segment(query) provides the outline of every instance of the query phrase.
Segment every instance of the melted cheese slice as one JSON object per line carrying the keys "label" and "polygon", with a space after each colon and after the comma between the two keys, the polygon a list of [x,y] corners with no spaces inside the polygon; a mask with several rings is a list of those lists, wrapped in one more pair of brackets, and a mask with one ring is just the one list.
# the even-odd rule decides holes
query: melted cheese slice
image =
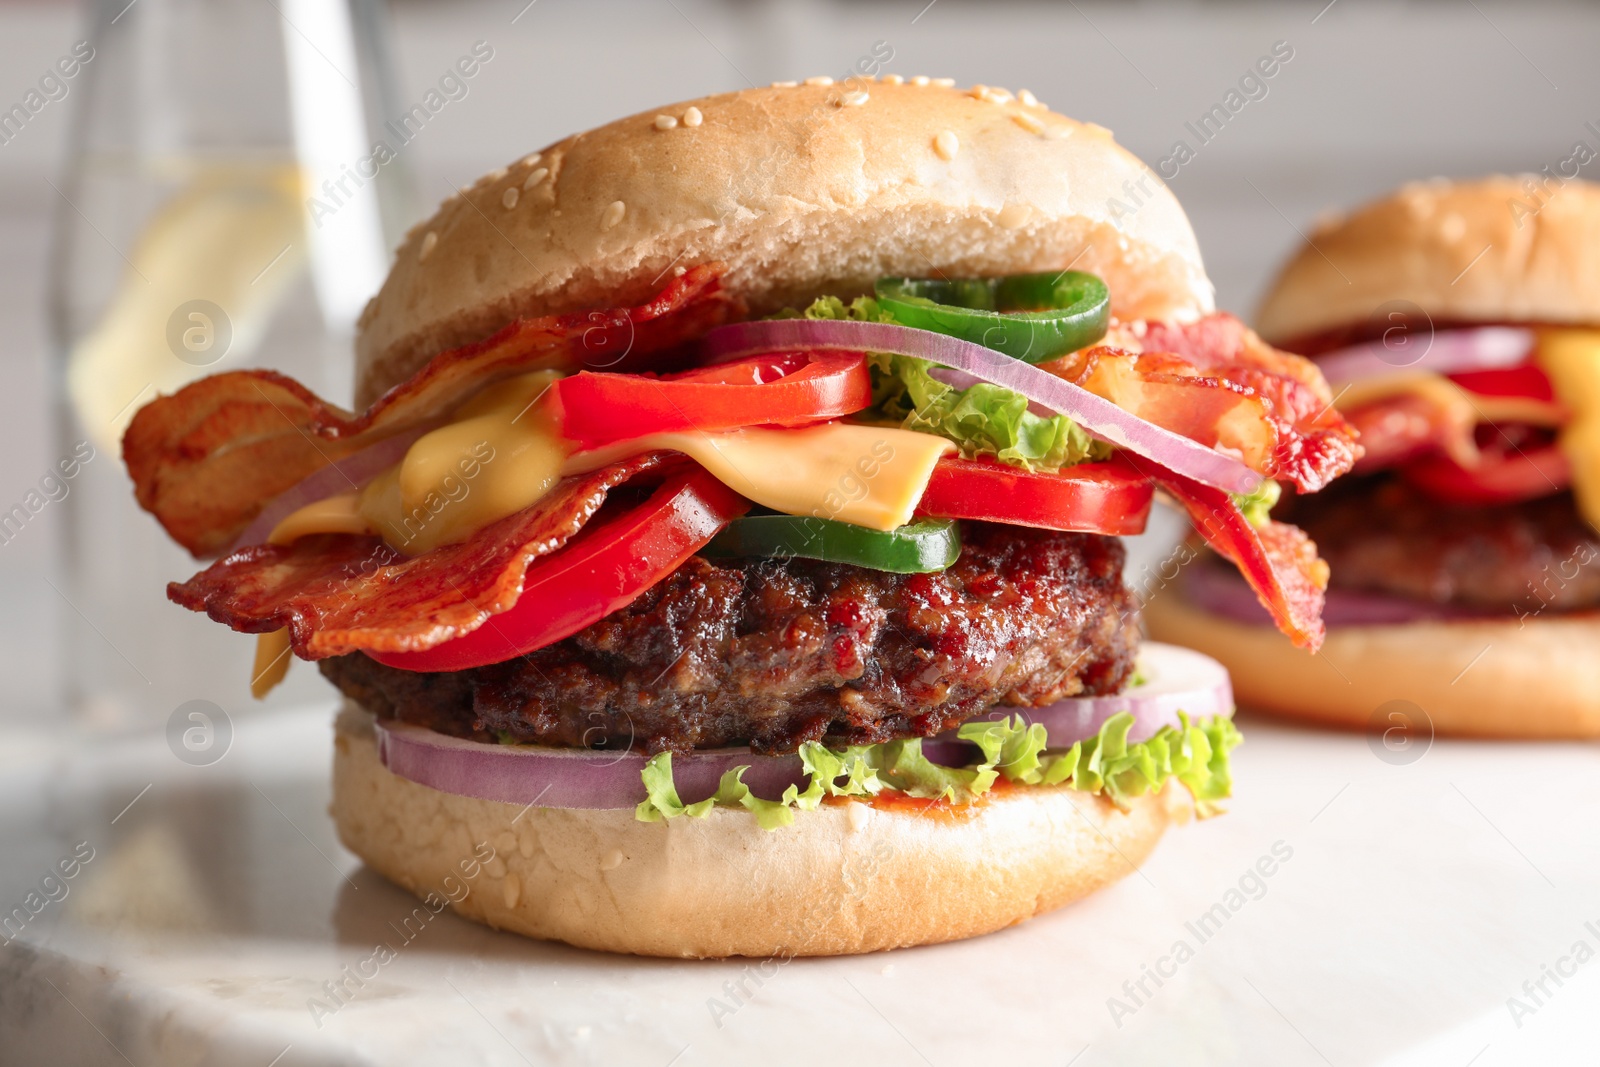
{"label": "melted cheese slice", "polygon": [[285,628],[258,635],[250,686],[252,697],[262,699],[285,678],[292,660],[289,630]]}
{"label": "melted cheese slice", "polygon": [[359,508],[359,493],[351,492],[322,499],[299,509],[282,519],[270,532],[266,543],[276,545],[289,545],[301,537],[319,533],[347,533],[364,534],[370,531],[371,525]]}
{"label": "melted cheese slice", "polygon": [[483,527],[531,506],[559,480],[569,449],[553,428],[538,400],[560,374],[543,370],[505,381],[457,410],[453,421],[413,443],[400,464],[381,474],[360,493],[360,512],[391,546],[407,554],[421,554],[439,546],[464,540]]}
{"label": "melted cheese slice", "polygon": [[400,552],[414,554],[465,539],[483,526],[532,505],[561,477],[586,472],[643,452],[665,450],[686,453],[736,492],[761,505],[789,514],[825,517],[877,530],[890,530],[909,522],[939,458],[957,451],[954,444],[937,436],[895,428],[834,422],[794,429],[751,428],[722,432],[676,432],[651,435],[568,456],[548,428],[516,426],[501,414],[471,416],[418,439],[401,463],[380,474],[362,490],[320,500],[287,516],[273,529],[268,542],[282,545],[314,533],[377,533]]}
{"label": "melted cheese slice", "polygon": [[1571,414],[1560,436],[1559,443],[1571,466],[1573,491],[1581,514],[1593,526],[1600,527],[1600,331],[1573,329],[1548,329],[1540,331],[1535,360],[1550,379],[1556,394]]}
{"label": "melted cheese slice", "polygon": [[829,518],[877,530],[890,530],[909,522],[940,457],[956,452],[956,445],[941,437],[897,428],[827,422],[816,426],[791,429],[752,428],[723,432],[682,432],[655,434],[571,457],[568,473],[604,466],[630,454],[660,449],[681,452],[693,458],[726,485],[757,504],[788,514]]}
{"label": "melted cheese slice", "polygon": [[1444,450],[1459,464],[1472,468],[1480,461],[1473,439],[1472,430],[1481,423],[1517,423],[1548,427],[1561,426],[1568,416],[1562,405],[1525,397],[1496,397],[1473,393],[1438,373],[1425,370],[1406,370],[1352,383],[1342,389],[1335,398],[1335,407],[1342,412],[1352,412],[1371,404],[1399,396],[1418,395],[1430,400],[1443,411],[1452,430],[1443,443]]}
{"label": "melted cheese slice", "polygon": [[1525,397],[1500,397],[1475,394],[1436,372],[1422,370],[1409,370],[1352,383],[1338,394],[1335,405],[1339,411],[1349,411],[1399,395],[1419,394],[1437,399],[1447,407],[1463,409],[1471,414],[1473,422],[1512,422],[1540,426],[1559,426],[1566,415],[1562,405]]}

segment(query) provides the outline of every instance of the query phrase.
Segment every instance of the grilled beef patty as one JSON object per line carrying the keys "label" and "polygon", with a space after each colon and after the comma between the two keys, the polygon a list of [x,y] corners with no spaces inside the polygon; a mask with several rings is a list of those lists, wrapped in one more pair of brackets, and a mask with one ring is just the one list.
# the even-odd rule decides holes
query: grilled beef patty
{"label": "grilled beef patty", "polygon": [[677,752],[745,743],[761,753],[787,753],[806,740],[859,744],[940,733],[998,704],[1041,705],[1073,695],[1116,693],[1130,675],[1138,637],[1135,601],[1121,580],[1125,549],[1117,538],[971,522],[964,524],[961,559],[942,574],[901,575],[803,559],[712,561],[696,556],[633,603],[564,641],[509,662],[456,672],[427,674],[386,667],[360,653],[322,660],[321,671],[346,695],[379,714],[470,739]]}
{"label": "grilled beef patty", "polygon": [[1382,592],[1430,602],[1520,613],[1535,610],[1565,611],[1600,607],[1600,536],[1579,514],[1570,491],[1509,505],[1453,506],[1434,501],[1394,476],[1382,474],[1343,479],[1322,493],[1295,498],[1286,510],[1287,519],[1308,532],[1331,569],[1331,587]]}

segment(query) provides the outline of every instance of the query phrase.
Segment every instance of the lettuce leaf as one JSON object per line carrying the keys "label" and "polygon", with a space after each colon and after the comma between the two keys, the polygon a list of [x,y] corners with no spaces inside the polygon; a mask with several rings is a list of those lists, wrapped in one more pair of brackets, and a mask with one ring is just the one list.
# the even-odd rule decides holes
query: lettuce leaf
{"label": "lettuce leaf", "polygon": [[1270,513],[1281,497],[1281,485],[1272,479],[1263,479],[1255,490],[1248,494],[1230,494],[1247,522],[1253,527],[1260,528],[1265,526],[1270,519]]}
{"label": "lettuce leaf", "polygon": [[[802,801],[801,806],[810,809],[816,807],[824,794],[836,796],[861,796],[875,794],[885,787],[869,754],[876,746],[851,746],[837,751],[831,750],[816,742],[807,742],[800,745],[799,753],[804,769],[812,778],[806,793],[798,795]],[[811,797],[815,797],[808,803],[802,802]]]}
{"label": "lettuce leaf", "polygon": [[884,746],[854,746],[835,751],[811,741],[800,745],[799,755],[810,782],[803,792],[791,783],[777,801],[756,797],[741,780],[749,765],[734,767],[720,778],[718,788],[711,798],[685,805],[678,796],[673,777],[670,752],[660,753],[648,760],[640,773],[648,797],[635,808],[638,821],[652,822],[683,816],[702,818],[715,806],[741,806],[755,815],[762,829],[773,829],[793,823],[794,810],[815,810],[825,796],[864,796],[878,793],[884,786],[868,753]]}
{"label": "lettuce leaf", "polygon": [[708,813],[716,801],[715,797],[687,805],[682,802],[676,790],[671,763],[672,753],[668,751],[660,753],[648,760],[640,773],[647,796],[636,808],[636,817],[641,821],[654,821],[681,816],[702,817]]}
{"label": "lettuce leaf", "polygon": [[772,317],[780,319],[804,318],[818,320],[862,321],[869,322],[894,322],[893,316],[881,308],[874,298],[866,296],[857,297],[848,304],[838,297],[826,296],[817,299],[803,311],[787,308]]}
{"label": "lettuce leaf", "polygon": [[1143,742],[1128,742],[1127,735],[1135,719],[1125,711],[1109,718],[1095,736],[1076,743],[1068,751],[1052,754],[1045,753],[1046,731],[1040,724],[1026,725],[1020,716],[998,722],[966,723],[957,735],[980,745],[986,754],[997,752],[996,768],[1011,781],[1032,785],[1068,784],[1072,788],[1103,795],[1125,811],[1130,799],[1158,791],[1174,777],[1193,795],[1197,816],[1208,817],[1220,810],[1216,802],[1231,795],[1230,751],[1243,739],[1229,717],[1216,716],[1196,722],[1180,711],[1180,726],[1165,726]]}
{"label": "lettuce leaf", "polygon": [[911,797],[949,800],[956,803],[967,803],[989,791],[998,775],[989,759],[974,766],[954,768],[934,763],[923,754],[921,738],[889,742],[872,747],[869,756],[876,764],[882,778],[893,788]]}
{"label": "lettuce leaf", "polygon": [[713,797],[684,805],[673,783],[670,752],[649,759],[641,774],[648,798],[637,806],[636,818],[650,822],[683,816],[704,817],[715,806],[746,808],[764,830],[792,824],[797,810],[815,810],[826,796],[866,797],[888,789],[913,797],[942,799],[957,804],[970,803],[988,793],[1000,776],[1024,787],[1061,785],[1106,797],[1125,811],[1133,798],[1157,792],[1175,777],[1191,794],[1198,817],[1207,817],[1221,810],[1217,802],[1231,795],[1230,752],[1242,739],[1231,719],[1219,716],[1197,721],[1180,712],[1180,726],[1165,726],[1145,742],[1128,742],[1127,735],[1135,719],[1124,712],[1109,718],[1098,733],[1063,751],[1047,751],[1047,732],[1041,724],[1028,724],[1019,716],[992,722],[972,722],[962,726],[957,735],[978,747],[977,761],[962,768],[935,764],[923,754],[920,738],[833,750],[812,741],[800,746],[799,755],[809,780],[804,791],[791,784],[777,801],[755,797],[741,779],[747,765],[725,772]]}
{"label": "lettuce leaf", "polygon": [[[1030,412],[1028,399],[1015,391],[982,382],[959,390],[931,376],[931,362],[901,355],[869,353],[869,366],[873,382],[873,405],[863,415],[952,440],[966,457],[990,456],[1023,469],[1053,471],[1082,462],[1109,458],[1111,446],[1096,441],[1066,416],[1044,417]],[[778,317],[877,322],[894,321],[871,297],[859,297],[847,304],[837,297],[822,297],[800,313],[789,309]]]}
{"label": "lettuce leaf", "polygon": [[754,796],[742,781],[742,775],[749,767],[741,766],[728,771],[720,778],[718,790],[711,799],[715,803],[731,806],[736,803],[744,807],[756,817],[758,824],[762,829],[769,830],[792,824],[794,817],[793,809],[798,798],[798,792],[793,785],[789,786],[780,800],[770,801]]}

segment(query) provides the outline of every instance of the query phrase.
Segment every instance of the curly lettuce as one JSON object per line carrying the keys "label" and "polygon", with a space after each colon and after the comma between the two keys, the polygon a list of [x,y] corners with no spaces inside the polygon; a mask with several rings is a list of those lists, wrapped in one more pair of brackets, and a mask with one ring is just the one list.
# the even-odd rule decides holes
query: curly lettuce
{"label": "curly lettuce", "polygon": [[1096,735],[1078,742],[1065,752],[1046,753],[1047,733],[1041,724],[1026,725],[1020,716],[1003,721],[967,723],[957,735],[974,743],[1008,780],[1025,785],[1065,784],[1082,791],[1103,795],[1125,811],[1132,799],[1160,790],[1169,779],[1177,779],[1192,795],[1198,816],[1207,817],[1220,810],[1217,802],[1231,795],[1230,751],[1243,740],[1230,718],[1220,715],[1197,721],[1180,712],[1179,726],[1166,725],[1145,741],[1131,742],[1127,736],[1135,718],[1126,711],[1108,718]]}
{"label": "curly lettuce", "polygon": [[[873,403],[863,416],[893,423],[906,429],[941,436],[955,443],[967,459],[986,455],[1023,469],[1053,471],[1085,461],[1108,459],[1111,447],[1090,437],[1073,420],[1061,415],[1046,417],[1030,412],[1028,399],[1015,391],[982,382],[960,390],[934,378],[928,361],[900,355],[871,353],[868,360],[873,382]],[[859,297],[847,304],[837,297],[822,297],[801,312],[789,310],[778,317],[875,322],[893,322],[893,318],[870,297]]]}
{"label": "curly lettuce", "polygon": [[641,774],[647,797],[635,809],[638,820],[652,822],[681,817],[704,817],[715,807],[741,807],[753,814],[764,830],[791,825],[797,811],[815,810],[827,796],[865,797],[888,791],[960,804],[972,803],[991,791],[1000,776],[1019,786],[1065,786],[1104,797],[1125,811],[1133,798],[1157,792],[1174,778],[1190,792],[1198,815],[1206,818],[1220,810],[1217,802],[1231,795],[1230,752],[1242,739],[1230,718],[1218,716],[1196,721],[1181,713],[1179,726],[1166,725],[1145,741],[1129,742],[1127,735],[1135,719],[1126,711],[1108,719],[1097,734],[1063,750],[1049,751],[1046,728],[1018,717],[963,725],[957,735],[977,748],[973,763],[955,768],[934,763],[922,751],[921,738],[833,750],[814,742],[803,743],[798,752],[808,779],[805,790],[791,783],[777,801],[755,797],[741,779],[748,766],[736,767],[723,775],[713,796],[688,804],[682,803],[674,784],[670,752],[649,759]]}
{"label": "curly lettuce", "polygon": [[640,773],[647,796],[635,809],[638,821],[652,822],[684,816],[702,818],[715,806],[740,806],[753,813],[762,829],[773,829],[793,823],[795,810],[814,810],[825,796],[864,796],[878,793],[884,786],[867,752],[885,746],[856,746],[834,751],[812,741],[800,745],[799,756],[809,780],[804,792],[791,783],[777,801],[757,798],[741,780],[749,765],[736,767],[723,774],[713,796],[690,804],[682,803],[674,783],[670,752],[660,753],[648,760]]}

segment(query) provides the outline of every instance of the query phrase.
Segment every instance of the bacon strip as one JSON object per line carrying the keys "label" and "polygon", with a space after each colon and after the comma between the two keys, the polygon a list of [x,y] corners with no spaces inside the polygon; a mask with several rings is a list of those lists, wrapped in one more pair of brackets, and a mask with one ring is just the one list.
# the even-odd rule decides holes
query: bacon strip
{"label": "bacon strip", "polygon": [[1475,434],[1479,425],[1528,425],[1556,429],[1570,418],[1564,407],[1550,399],[1519,395],[1483,395],[1466,388],[1450,379],[1427,372],[1399,372],[1386,378],[1357,383],[1340,397],[1346,418],[1358,428],[1365,454],[1355,468],[1361,473],[1388,468],[1425,454],[1442,451],[1463,468],[1476,468],[1482,461]]}
{"label": "bacon strip", "polygon": [[429,424],[488,384],[537,369],[611,365],[684,343],[726,320],[734,310],[733,299],[721,289],[719,265],[691,268],[643,306],[517,320],[484,341],[440,354],[409,380],[396,386],[359,417],[325,402],[293,380],[270,371],[239,371],[210,376],[145,406],[136,415],[123,439],[123,452],[141,506],[153,513],[173,538],[200,558],[223,550],[272,499],[316,471],[383,438]]}
{"label": "bacon strip", "polygon": [[1476,420],[1462,421],[1454,411],[1438,403],[1435,398],[1416,393],[1392,395],[1347,411],[1347,417],[1359,432],[1364,454],[1356,469],[1361,472],[1381,470],[1437,450],[1447,453],[1464,466],[1475,466],[1478,458],[1474,435]]}
{"label": "bacon strip", "polygon": [[1298,646],[1314,653],[1321,645],[1326,631],[1321,617],[1328,577],[1328,565],[1318,557],[1315,544],[1298,527],[1270,521],[1262,528],[1251,527],[1228,494],[1141,460],[1135,460],[1135,464],[1185,508],[1195,528],[1213,549],[1234,563],[1282,632]]}
{"label": "bacon strip", "polygon": [[1333,408],[1332,396],[1319,371],[1308,360],[1270,348],[1233,316],[1218,313],[1190,324],[1147,323],[1113,329],[1104,344],[1044,365],[1045,369],[1081,385],[1145,419],[1210,446],[1236,451],[1251,468],[1269,477],[1290,481],[1303,492],[1314,492],[1350,469],[1361,453],[1353,427]]}
{"label": "bacon strip", "polygon": [[169,584],[168,599],[243,632],[260,633],[288,627],[294,652],[307,660],[364,650],[399,652],[424,650],[481,627],[491,616],[509,609],[519,598],[525,573],[534,560],[562,548],[600,508],[612,488],[676,459],[657,451],[562,481],[534,506],[484,528],[468,540],[412,557],[401,556],[376,536],[322,535],[299,539],[292,546],[256,545],[229,554],[186,582]]}
{"label": "bacon strip", "polygon": [[1221,372],[1236,369],[1250,370],[1296,381],[1311,391],[1325,404],[1333,398],[1321,371],[1313,362],[1301,356],[1269,346],[1235,316],[1225,313],[1215,313],[1190,323],[1148,322],[1144,326],[1141,350],[1169,352],[1181,356],[1203,371]]}

